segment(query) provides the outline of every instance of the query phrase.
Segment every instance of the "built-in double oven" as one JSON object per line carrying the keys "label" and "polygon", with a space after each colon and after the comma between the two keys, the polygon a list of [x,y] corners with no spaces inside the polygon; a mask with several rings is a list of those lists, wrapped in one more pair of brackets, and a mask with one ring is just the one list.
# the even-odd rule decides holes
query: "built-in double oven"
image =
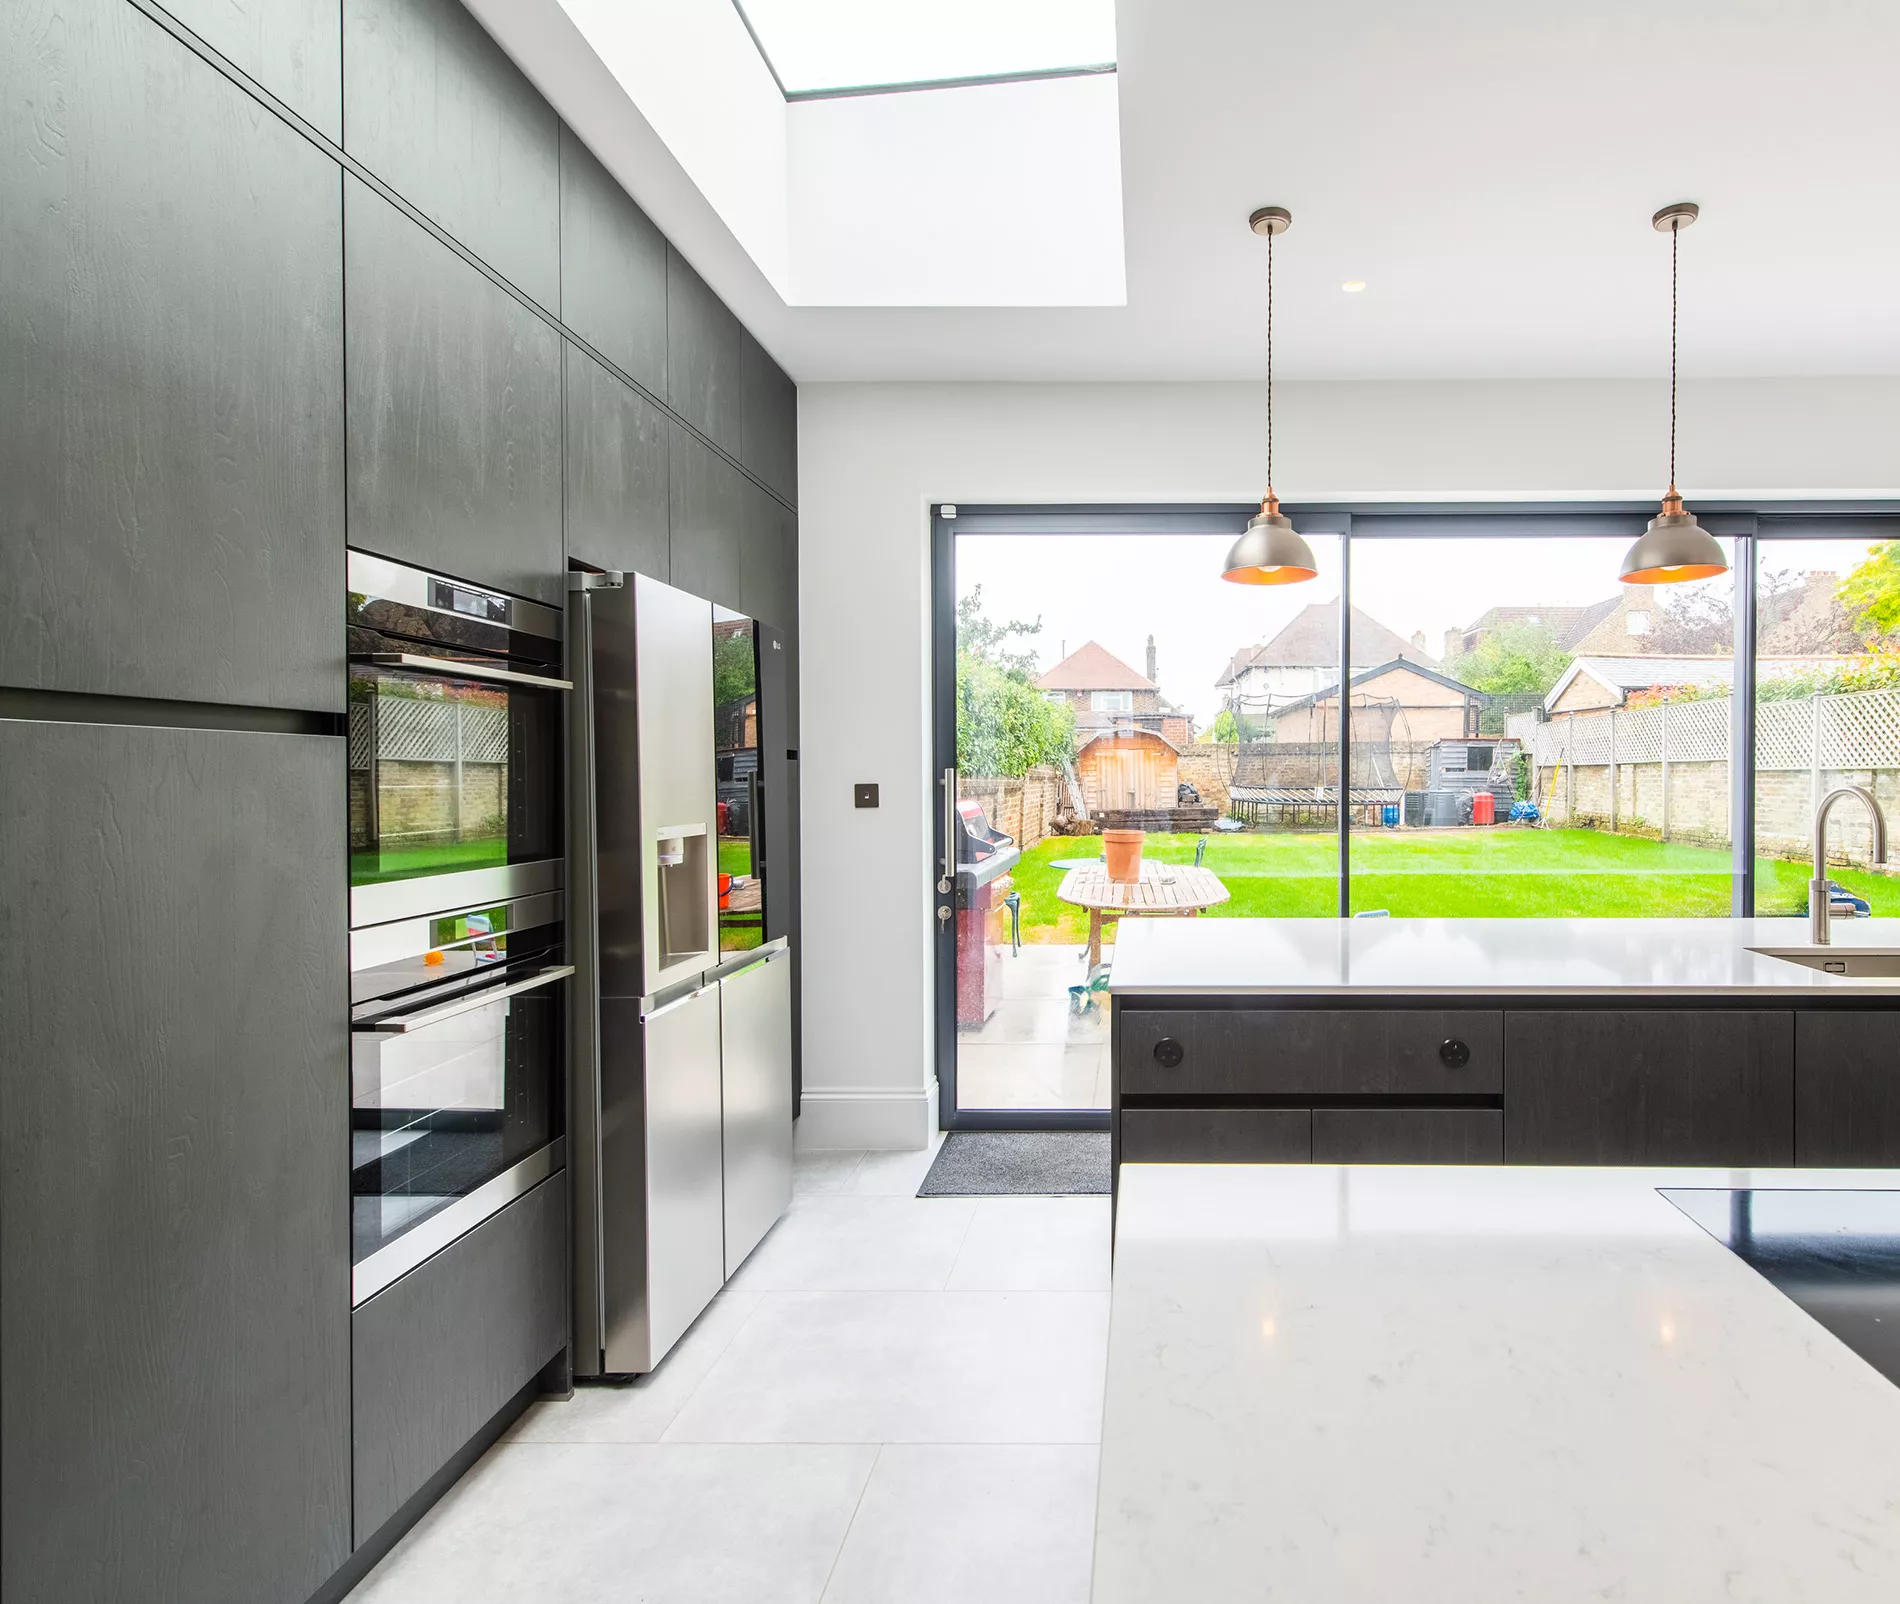
{"label": "built-in double oven", "polygon": [[566,1002],[563,841],[563,614],[538,604],[352,550],[348,557],[349,776],[352,1056],[351,1190],[353,1299],[360,1304],[563,1166]]}

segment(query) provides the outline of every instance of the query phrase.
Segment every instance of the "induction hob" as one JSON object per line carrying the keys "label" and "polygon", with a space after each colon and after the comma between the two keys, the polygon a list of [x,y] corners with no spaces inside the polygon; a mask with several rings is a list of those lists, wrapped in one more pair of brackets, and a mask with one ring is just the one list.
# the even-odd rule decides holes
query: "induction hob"
{"label": "induction hob", "polygon": [[1900,1192],[1871,1190],[1662,1188],[1660,1193],[1888,1378],[1900,1385]]}

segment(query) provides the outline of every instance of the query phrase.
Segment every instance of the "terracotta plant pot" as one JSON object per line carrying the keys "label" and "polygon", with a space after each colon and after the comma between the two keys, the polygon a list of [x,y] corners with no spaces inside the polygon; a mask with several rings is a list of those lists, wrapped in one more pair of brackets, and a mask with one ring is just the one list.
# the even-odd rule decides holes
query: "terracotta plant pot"
{"label": "terracotta plant pot", "polygon": [[1139,878],[1144,831],[1126,829],[1118,830],[1112,829],[1103,831],[1108,876],[1111,881],[1119,883],[1135,883]]}

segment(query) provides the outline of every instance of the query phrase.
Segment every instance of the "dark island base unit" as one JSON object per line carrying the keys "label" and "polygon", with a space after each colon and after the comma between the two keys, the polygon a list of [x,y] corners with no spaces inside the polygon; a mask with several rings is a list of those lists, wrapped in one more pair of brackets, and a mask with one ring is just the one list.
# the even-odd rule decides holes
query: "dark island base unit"
{"label": "dark island base unit", "polygon": [[1117,998],[1112,1022],[1114,1163],[1153,1162],[1887,1167],[1900,1165],[1900,1005],[1871,1004],[1864,997],[1830,1006],[1767,1007],[1672,997],[1666,1005],[1477,999],[1424,1009],[1394,998],[1328,1006],[1281,998],[1134,994]]}

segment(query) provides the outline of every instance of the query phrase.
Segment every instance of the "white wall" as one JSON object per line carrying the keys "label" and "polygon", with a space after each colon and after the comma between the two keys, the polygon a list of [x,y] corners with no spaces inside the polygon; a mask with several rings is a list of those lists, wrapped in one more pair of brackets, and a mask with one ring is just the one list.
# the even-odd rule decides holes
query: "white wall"
{"label": "white wall", "polygon": [[[800,389],[801,765],[805,871],[804,1146],[922,1146],[936,1121],[932,1034],[931,759],[928,737],[929,505],[935,502],[1246,501],[1262,493],[1263,395],[1258,385],[807,385]],[[1278,487],[1288,499],[1655,498],[1663,487],[1667,389],[1648,380],[1290,384],[1277,391]],[[1714,381],[1684,386],[1682,459],[1691,506],[1698,496],[1900,495],[1900,379]],[[853,809],[850,786],[861,779],[882,786],[878,811]]]}

